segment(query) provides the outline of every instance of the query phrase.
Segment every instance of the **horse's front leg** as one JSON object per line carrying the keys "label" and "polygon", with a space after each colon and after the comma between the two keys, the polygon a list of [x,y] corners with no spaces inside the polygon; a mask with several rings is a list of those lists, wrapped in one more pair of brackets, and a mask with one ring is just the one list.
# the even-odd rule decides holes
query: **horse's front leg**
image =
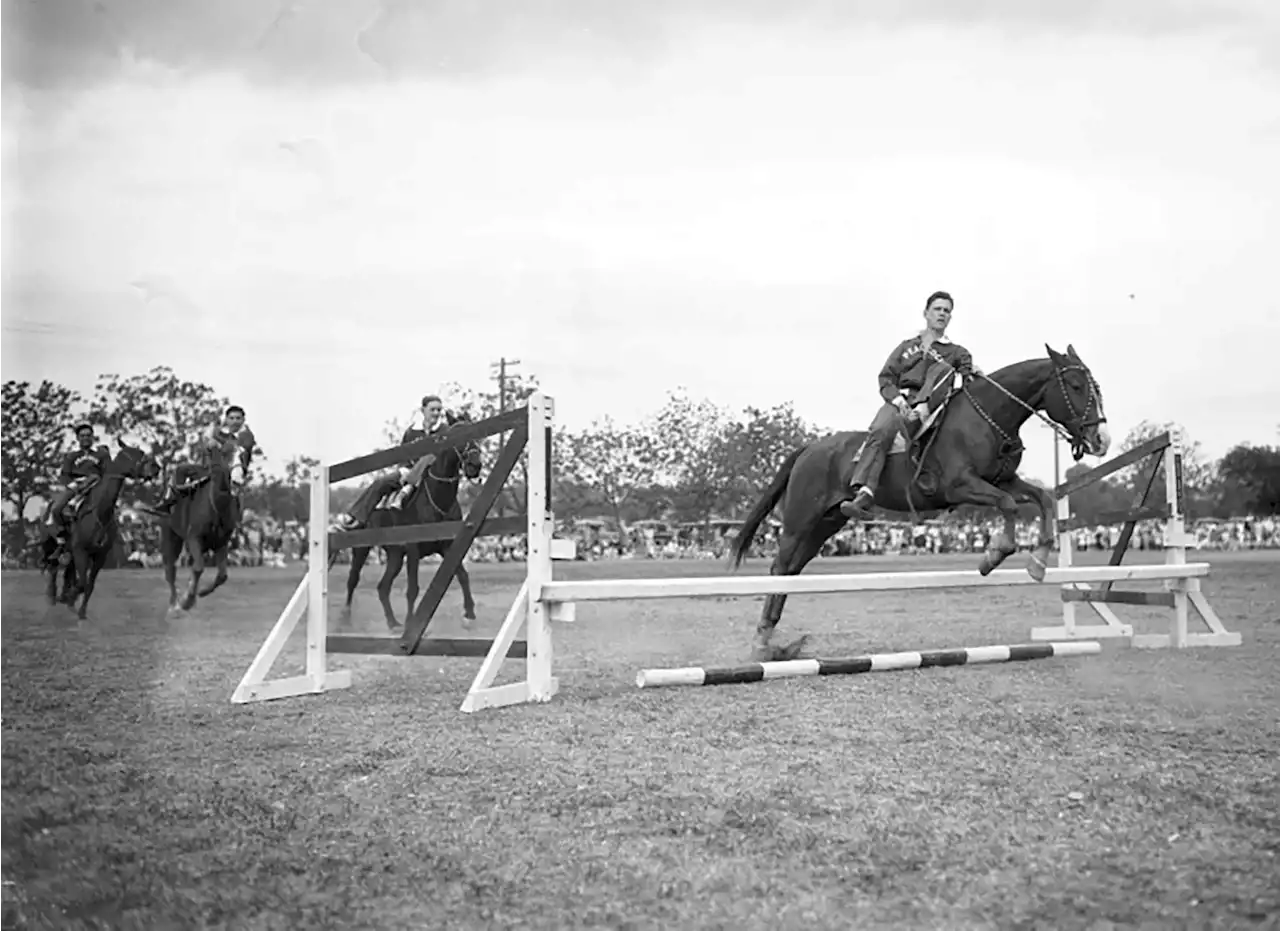
{"label": "horse's front leg", "polygon": [[419,575],[419,566],[420,554],[417,546],[409,546],[406,550],[406,596],[407,608],[406,619],[412,619],[417,598],[420,590]]}
{"label": "horse's front leg", "polygon": [[371,547],[365,546],[361,546],[352,548],[352,555],[347,578],[345,599],[340,616],[341,623],[349,623],[351,619],[353,599],[361,578],[363,568],[371,552]]}
{"label": "horse's front leg", "polygon": [[383,609],[387,625],[390,630],[396,630],[401,626],[395,616],[390,600],[390,596],[394,581],[401,569],[405,557],[404,546],[393,546],[384,548],[387,558],[383,574],[377,586],[378,596]]}
{"label": "horse's front leg", "polygon": [[201,598],[209,595],[228,580],[228,560],[231,541],[227,541],[215,551],[213,555],[217,570],[214,580],[207,586],[199,590],[198,594]]}
{"label": "horse's front leg", "polygon": [[181,602],[181,608],[185,611],[192,608],[197,598],[199,582],[204,570],[204,554],[201,542],[193,535],[186,543],[186,549],[192,560],[190,581],[185,594]]}
{"label": "horse's front leg", "polygon": [[1004,483],[1003,487],[1011,493],[1017,502],[1033,503],[1039,508],[1040,514],[1039,541],[1029,559],[1027,569],[1030,576],[1037,581],[1043,581],[1048,565],[1049,553],[1053,546],[1055,523],[1054,512],[1056,499],[1049,491],[1015,476],[1011,481]]}
{"label": "horse's front leg", "polygon": [[[68,562],[59,570],[62,577],[62,590],[59,600],[62,604],[72,606],[79,591],[79,580],[73,554],[68,551],[67,556]],[[55,570],[55,577],[59,571]]]}
{"label": "horse's front leg", "polygon": [[95,588],[97,577],[105,561],[106,553],[104,552],[86,559],[86,565],[82,568],[78,567],[77,572],[83,572],[82,577],[83,581],[78,616],[81,621],[87,618],[87,606]]}
{"label": "horse's front leg", "polygon": [[471,621],[476,620],[476,608],[471,589],[469,575],[465,566],[460,563],[455,573],[455,577],[459,583],[463,599],[464,613],[464,627],[469,629]]}
{"label": "horse's front leg", "polygon": [[1017,504],[1012,494],[991,484],[972,472],[968,472],[955,483],[946,498],[951,504],[972,504],[980,506],[997,508],[1005,518],[1004,529],[993,537],[979,564],[979,570],[982,576],[989,575],[1010,555],[1016,552],[1016,530]]}

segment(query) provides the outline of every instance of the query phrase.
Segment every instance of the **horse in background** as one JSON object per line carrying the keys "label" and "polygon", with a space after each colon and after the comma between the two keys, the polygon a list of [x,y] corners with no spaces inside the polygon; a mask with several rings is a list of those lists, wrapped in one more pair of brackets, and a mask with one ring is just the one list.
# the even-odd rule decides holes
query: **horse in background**
{"label": "horse in background", "polygon": [[[377,528],[460,521],[462,516],[458,496],[462,474],[473,482],[481,475],[482,461],[480,445],[474,440],[444,450],[425,467],[421,477],[400,507],[375,509],[378,503],[400,486],[399,475],[388,475],[375,480],[349,508],[350,512],[370,514],[366,527]],[[443,555],[454,542],[449,539],[382,545],[387,559],[377,590],[388,629],[394,631],[401,627],[391,603],[391,589],[402,568],[408,568],[406,588],[407,618],[412,616],[420,590],[419,561],[426,556]],[[353,546],[341,621],[350,622],[353,597],[372,546]],[[467,569],[460,563],[454,575],[460,585],[464,606],[464,627],[477,617]],[[464,417],[450,417],[450,426],[468,419]],[[336,562],[336,552],[330,551],[329,568]]]}
{"label": "horse in background", "polygon": [[[1071,345],[1063,355],[1046,345],[1048,357],[1015,363],[988,375],[974,375],[940,402],[908,451],[893,445],[876,491],[876,505],[890,511],[937,512],[967,504],[998,508],[1006,520],[1002,532],[993,537],[978,566],[985,577],[1017,550],[1015,537],[1018,504],[1034,503],[1040,510],[1040,541],[1026,568],[1035,580],[1043,580],[1053,537],[1054,495],[1016,475],[1024,449],[1018,431],[1032,415],[1044,417],[1068,433],[1074,458],[1105,455],[1110,442],[1099,384]],[[730,552],[730,568],[736,568],[747,554],[759,526],[780,502],[782,506],[782,526],[771,575],[798,575],[821,550],[824,543],[848,522],[838,505],[851,497],[849,483],[866,431],[839,432],[794,450],[787,456],[773,482],[749,512]],[[766,596],[753,647],[753,660],[764,661],[795,658],[808,638],[804,636],[782,648],[769,643],[787,602],[785,593]]]}
{"label": "horse in background", "polygon": [[[207,473],[182,491],[161,524],[161,549],[164,565],[165,578],[170,590],[169,610],[186,611],[192,609],[197,597],[206,597],[227,581],[229,548],[234,540],[241,514],[240,503],[232,488],[231,468],[220,462],[215,462],[206,468]],[[191,562],[189,586],[179,604],[176,581],[178,563],[184,549],[189,555]],[[207,562],[206,556],[210,556],[217,569],[215,579],[202,589],[199,584]]]}
{"label": "horse in background", "polygon": [[[95,588],[97,578],[118,538],[117,502],[126,480],[152,481],[159,476],[161,469],[155,457],[118,439],[119,450],[100,480],[89,488],[80,499],[67,525],[65,544],[58,534],[48,530],[41,544],[43,567],[48,573],[47,601],[51,604],[61,603],[73,605],[77,596],[81,598],[77,614],[82,621],[87,615],[87,606]],[[62,573],[62,595],[58,595],[59,572],[65,557],[65,567]]]}

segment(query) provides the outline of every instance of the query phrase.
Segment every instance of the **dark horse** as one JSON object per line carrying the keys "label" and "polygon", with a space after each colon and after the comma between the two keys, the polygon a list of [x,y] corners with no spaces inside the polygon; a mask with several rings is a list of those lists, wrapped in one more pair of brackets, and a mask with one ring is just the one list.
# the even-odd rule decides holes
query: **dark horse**
{"label": "dark horse", "polygon": [[[1019,503],[1034,503],[1040,510],[1040,542],[1026,566],[1031,577],[1042,581],[1053,540],[1053,494],[1016,476],[1023,450],[1018,431],[1028,418],[1040,411],[1069,434],[1074,458],[1105,455],[1110,443],[1099,385],[1071,345],[1063,355],[1046,346],[1049,356],[1013,364],[988,375],[975,375],[948,399],[926,434],[915,441],[926,450],[918,465],[905,451],[889,454],[876,494],[876,506],[889,510],[939,512],[964,504],[998,508],[1005,518],[1004,530],[993,538],[978,567],[984,577],[1016,551],[1015,524]],[[792,451],[784,461],[775,479],[747,516],[731,551],[731,566],[738,566],[749,550],[758,527],[781,500],[782,531],[770,574],[797,575],[821,550],[824,543],[847,523],[838,505],[851,497],[848,482],[866,432],[839,432]],[[753,648],[754,660],[793,659],[805,643],[805,636],[781,648],[769,643],[783,612],[786,594],[767,595]]]}
{"label": "dark horse", "polygon": [[40,546],[45,566],[49,576],[47,594],[50,605],[58,602],[57,588],[60,562],[66,556],[61,602],[72,605],[79,594],[81,599],[77,614],[80,619],[85,619],[89,600],[94,590],[96,579],[119,535],[115,507],[126,479],[151,481],[159,475],[160,468],[155,458],[142,450],[119,441],[119,451],[98,483],[91,487],[69,522],[65,544],[53,534],[48,534]]}
{"label": "dark horse", "polygon": [[[227,564],[230,546],[234,539],[240,516],[240,504],[232,488],[230,468],[221,462],[215,462],[207,468],[207,474],[190,490],[184,490],[166,515],[162,513],[161,544],[166,580],[170,589],[170,609],[190,610],[198,597],[206,597],[228,580]],[[178,563],[184,548],[191,558],[191,576],[189,586],[179,606],[176,581]],[[205,567],[206,554],[211,555],[217,569],[215,579],[203,588],[199,588],[199,582]]]}
{"label": "dark horse", "polygon": [[[479,477],[482,465],[480,446],[474,441],[468,441],[459,448],[446,448],[424,470],[421,478],[400,508],[373,510],[374,505],[401,484],[397,475],[386,476],[374,481],[351,506],[350,512],[370,514],[367,526],[376,528],[463,520],[458,496],[461,473],[473,481]],[[408,569],[406,591],[407,617],[412,616],[419,591],[419,562],[422,557],[445,553],[453,543],[451,539],[382,546],[388,558],[377,590],[388,628],[393,631],[400,627],[391,604],[391,589],[407,559]],[[353,548],[342,618],[349,621],[353,597],[372,546],[358,546]],[[461,589],[464,603],[464,616],[467,621],[476,619],[475,606],[466,569],[460,563],[455,573]],[[329,568],[333,566],[337,554],[330,552]]]}

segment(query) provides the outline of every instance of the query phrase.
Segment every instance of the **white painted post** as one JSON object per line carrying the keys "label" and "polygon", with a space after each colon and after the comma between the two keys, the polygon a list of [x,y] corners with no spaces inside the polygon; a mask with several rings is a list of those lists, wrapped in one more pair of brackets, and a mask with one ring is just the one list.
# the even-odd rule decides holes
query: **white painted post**
{"label": "white painted post", "polygon": [[330,489],[328,465],[321,463],[311,481],[309,535],[308,578],[309,586],[308,597],[306,661],[307,675],[316,691],[323,691],[326,682],[327,596],[329,500]]}
{"label": "white painted post", "polygon": [[528,602],[526,621],[528,701],[551,701],[558,689],[558,683],[553,674],[553,645],[549,613],[542,599],[542,586],[552,581],[551,541],[554,525],[547,489],[550,481],[548,439],[555,403],[538,391],[528,397],[527,486],[527,570]]}
{"label": "white painted post", "polygon": [[[1185,565],[1187,560],[1185,551],[1186,537],[1184,514],[1183,449],[1181,432],[1174,427],[1170,432],[1170,445],[1164,450],[1164,465],[1167,502],[1171,512],[1165,524],[1164,535],[1165,561],[1167,565]],[[1189,587],[1186,580],[1172,580],[1169,584],[1174,596],[1174,610],[1170,632],[1170,648],[1181,649],[1188,646],[1188,595]]]}
{"label": "white painted post", "polygon": [[[1058,567],[1073,567],[1073,550],[1072,531],[1063,529],[1059,534],[1059,550]],[[1070,638],[1076,636],[1076,603],[1064,601],[1062,605],[1063,613],[1063,636]],[[1067,521],[1071,517],[1069,495],[1057,499],[1057,521],[1061,523]],[[1063,589],[1075,588],[1079,586],[1063,585]]]}

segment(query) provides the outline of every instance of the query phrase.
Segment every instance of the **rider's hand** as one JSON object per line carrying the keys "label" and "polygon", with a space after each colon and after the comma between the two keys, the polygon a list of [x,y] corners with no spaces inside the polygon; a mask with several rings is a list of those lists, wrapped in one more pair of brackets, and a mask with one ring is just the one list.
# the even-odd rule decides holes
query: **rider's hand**
{"label": "rider's hand", "polygon": [[900,396],[894,398],[892,403],[903,417],[909,416],[910,409],[905,397]]}

